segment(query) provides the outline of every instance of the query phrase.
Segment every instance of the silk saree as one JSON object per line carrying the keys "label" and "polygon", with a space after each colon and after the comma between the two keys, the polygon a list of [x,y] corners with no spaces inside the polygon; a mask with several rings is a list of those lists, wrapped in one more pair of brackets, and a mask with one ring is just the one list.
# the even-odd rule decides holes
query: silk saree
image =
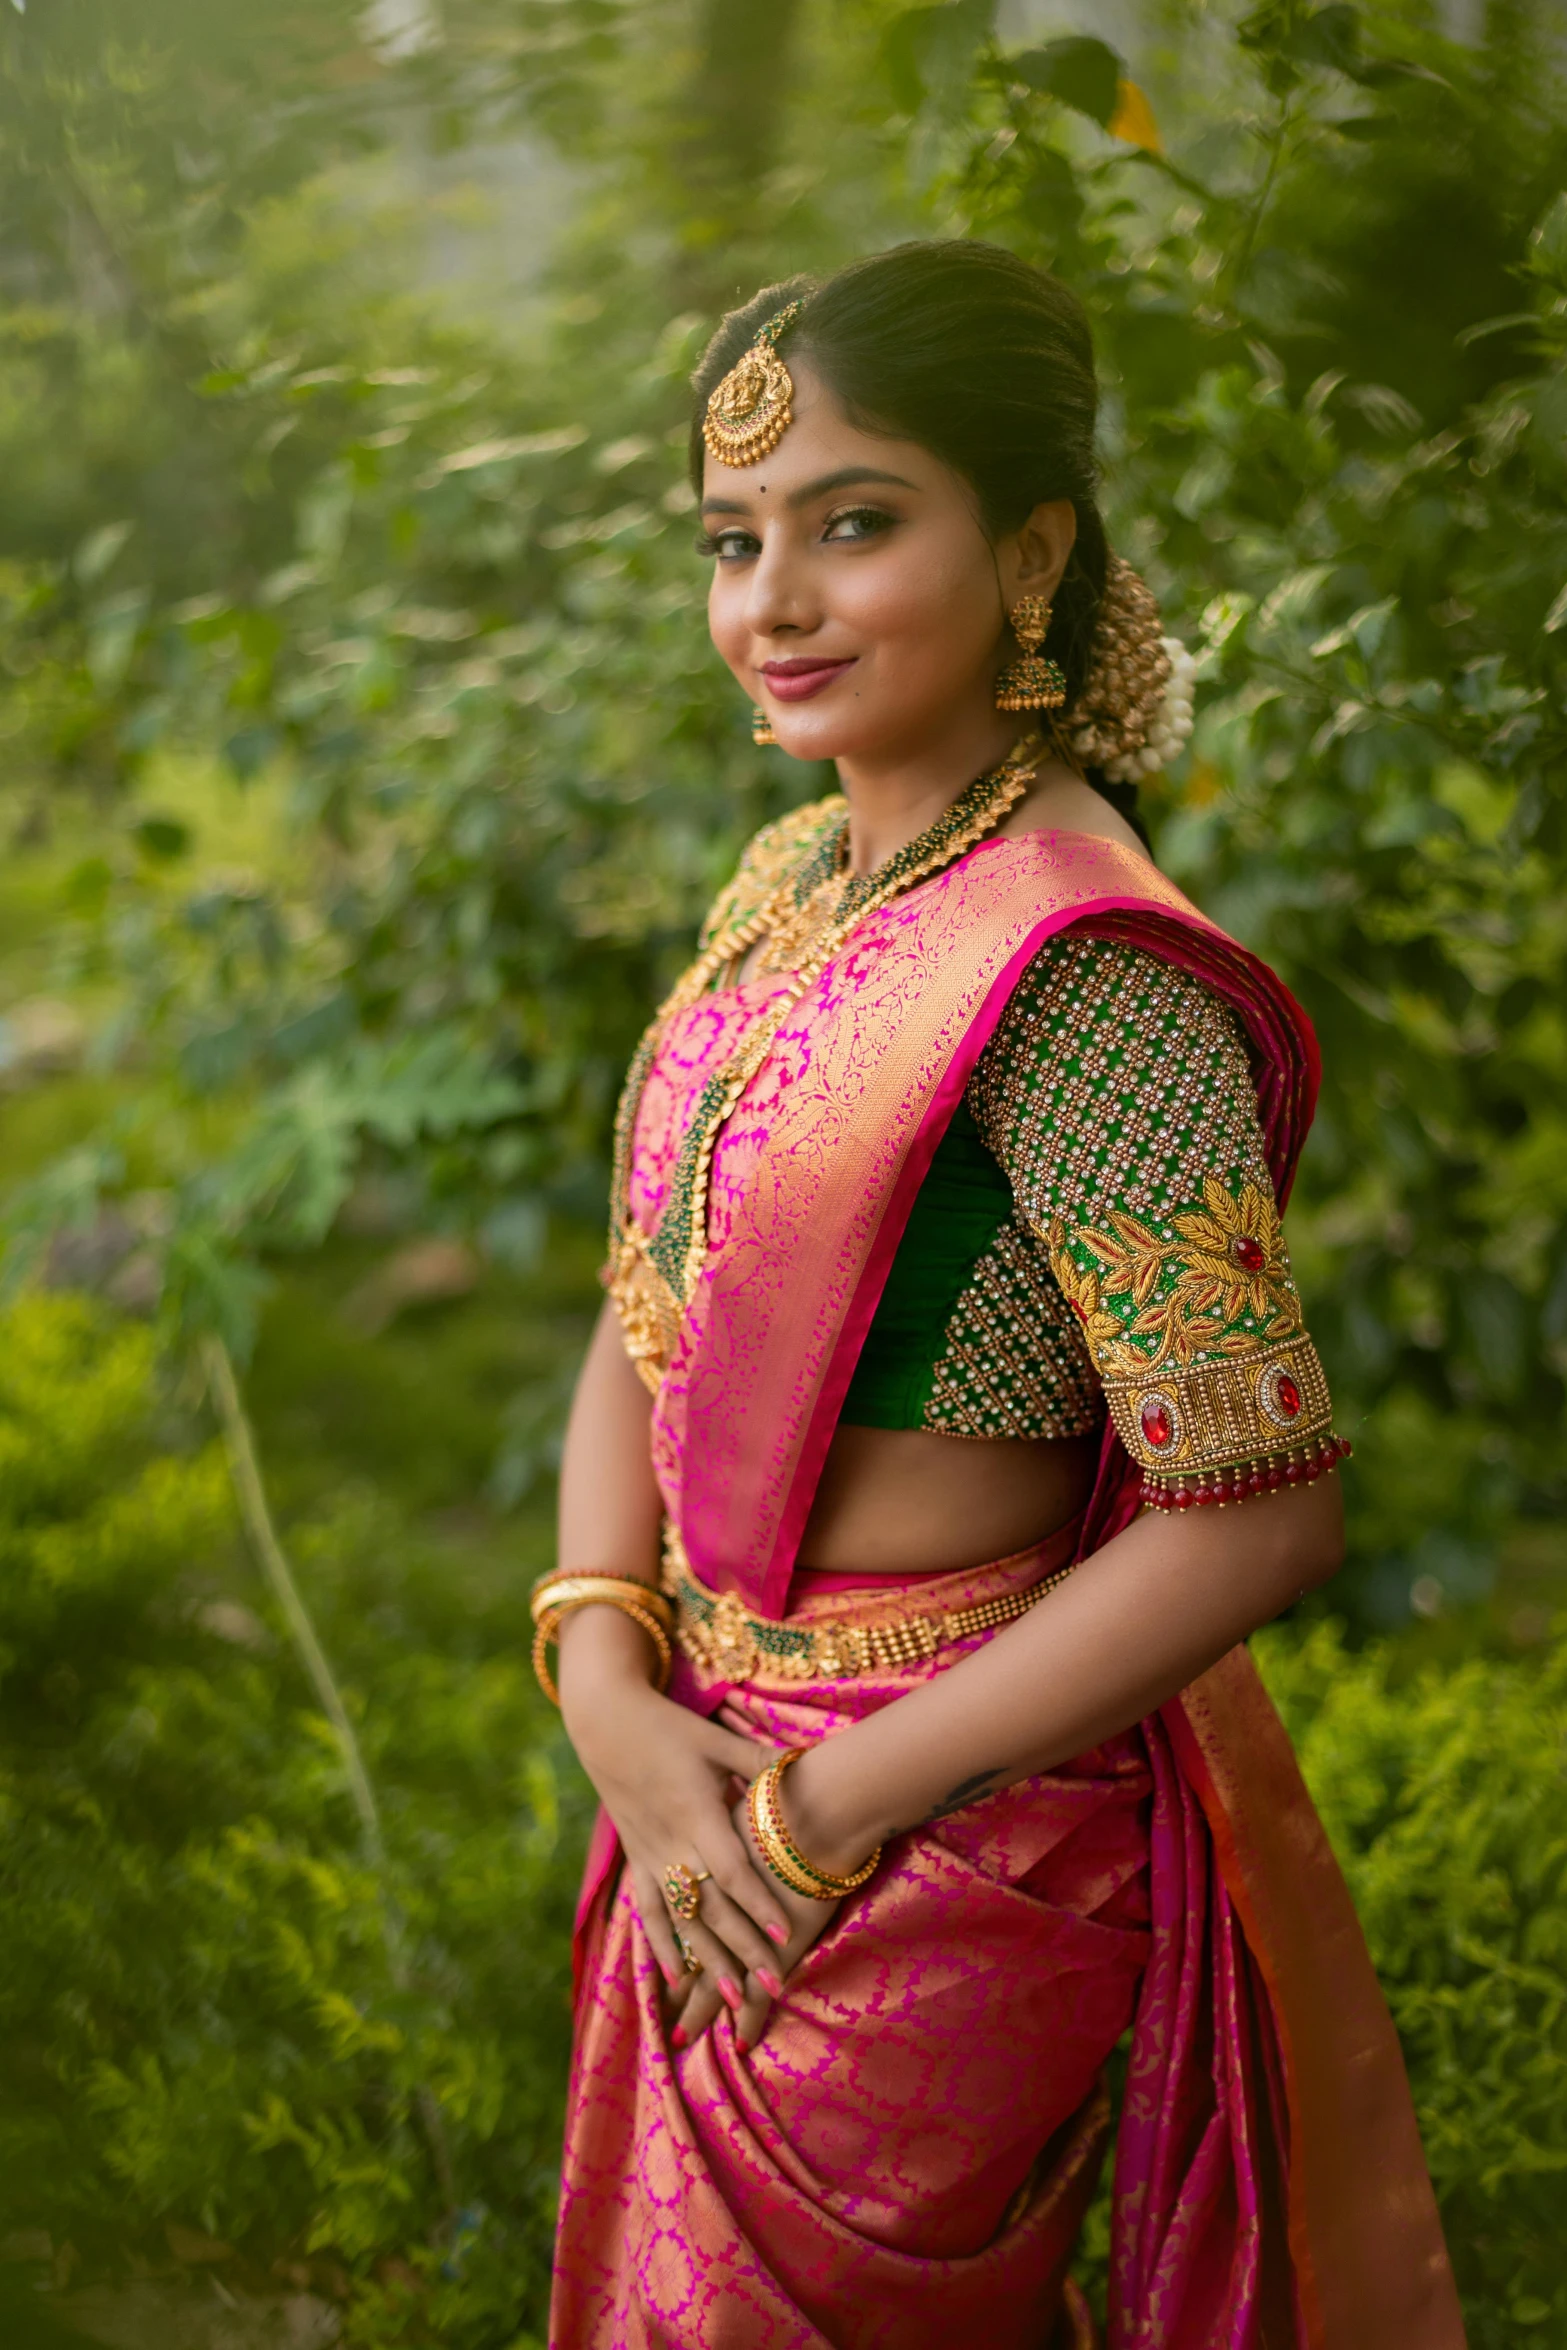
{"label": "silk saree", "polygon": [[[1095,1750],[900,1839],[794,1972],[757,2048],[741,2054],[727,2013],[689,2050],[670,2049],[657,1974],[602,1819],[589,1854],[579,1926],[577,2015],[550,2340],[562,2350],[932,2350],[956,2340],[1083,2350],[1097,2339],[1070,2262],[1111,2136],[1106,2065],[1130,2035],[1114,2160],[1108,2350],[1457,2350],[1463,2331],[1396,2040],[1343,1882],[1276,1716],[1242,1647],[1144,1722]],[[626,1138],[625,1203],[634,1243],[691,1217],[699,1238],[674,1305],[624,1285],[631,1351],[652,1360],[654,1461],[675,1552],[723,1617],[841,1636],[897,1603],[942,1613],[1006,1598],[1099,1548],[1136,1514],[1138,1477],[1111,1423],[1085,1518],[1020,1558],[873,1590],[797,1573],[795,1558],[839,1410],[924,1170],[1011,992],[1043,942],[1067,929],[1129,940],[1199,976],[1244,1024],[1274,1187],[1282,1207],[1311,1115],[1317,1068],[1309,1024],[1278,981],[1133,852],[1089,836],[1049,833],[986,842],[866,919],[797,1003],[766,980],[703,995],[664,1025],[636,1078]],[[979,1634],[895,1668],[790,1675],[754,1639],[718,1639],[682,1657],[671,1694],[779,1746],[832,1735],[966,1653]],[[739,1096],[714,1118],[721,1073],[770,1018],[773,1039]]]}

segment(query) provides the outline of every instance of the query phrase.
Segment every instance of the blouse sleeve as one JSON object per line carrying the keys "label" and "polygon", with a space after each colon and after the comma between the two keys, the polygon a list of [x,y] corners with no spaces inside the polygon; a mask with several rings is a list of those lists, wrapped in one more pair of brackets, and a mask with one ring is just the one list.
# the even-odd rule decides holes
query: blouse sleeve
{"label": "blouse sleeve", "polygon": [[979,1066],[970,1096],[985,1139],[1009,1176],[1019,1211],[1047,1248],[1052,1270],[1082,1328],[1121,1441],[1146,1473],[1145,1498],[1184,1507],[1317,1475],[1337,1457],[1327,1384],[1303,1319],[1266,1162],[1247,1054],[1236,1018],[1206,987],[1156,956],[1126,944],[1071,937],[1048,946],[1029,968]]}

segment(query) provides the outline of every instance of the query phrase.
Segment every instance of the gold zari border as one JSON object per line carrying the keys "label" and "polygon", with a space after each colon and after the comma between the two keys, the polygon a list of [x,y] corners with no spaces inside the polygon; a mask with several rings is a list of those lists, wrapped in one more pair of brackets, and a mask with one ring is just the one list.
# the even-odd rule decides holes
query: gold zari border
{"label": "gold zari border", "polygon": [[[1165,1475],[1215,1470],[1308,1443],[1329,1433],[1333,1409],[1325,1375],[1310,1337],[1302,1334],[1278,1346],[1263,1346],[1241,1358],[1232,1357],[1179,1369],[1168,1364],[1139,1378],[1105,1380],[1105,1394],[1116,1429],[1130,1457],[1148,1472]],[[1173,1425],[1172,1441],[1160,1448],[1151,1444],[1143,1432],[1143,1412],[1147,1406],[1164,1406]],[[1280,1374],[1293,1380],[1303,1402],[1293,1420],[1282,1416],[1275,1397]]]}

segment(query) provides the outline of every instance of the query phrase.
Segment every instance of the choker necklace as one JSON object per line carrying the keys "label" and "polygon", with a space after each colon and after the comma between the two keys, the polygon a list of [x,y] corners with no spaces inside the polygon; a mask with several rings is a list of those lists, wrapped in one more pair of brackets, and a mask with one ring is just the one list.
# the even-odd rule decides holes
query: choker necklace
{"label": "choker necklace", "polygon": [[1038,742],[1022,745],[999,769],[972,782],[930,827],[867,874],[853,874],[848,867],[849,830],[847,817],[820,838],[757,916],[767,920],[747,977],[798,971],[805,963],[817,966],[822,941],[831,934],[836,945],[852,926],[898,894],[965,853],[998,826],[1026,792],[1040,754]]}
{"label": "choker necklace", "polygon": [[837,796],[818,812],[837,819],[814,831],[803,855],[761,905],[738,923],[722,923],[703,956],[683,980],[664,1012],[680,1008],[708,990],[726,967],[737,967],[759,946],[747,977],[793,972],[811,982],[857,922],[962,855],[993,831],[1025,795],[1044,749],[1038,735],[1027,737],[1000,767],[972,781],[931,826],[867,874],[853,874],[848,867],[849,821]]}

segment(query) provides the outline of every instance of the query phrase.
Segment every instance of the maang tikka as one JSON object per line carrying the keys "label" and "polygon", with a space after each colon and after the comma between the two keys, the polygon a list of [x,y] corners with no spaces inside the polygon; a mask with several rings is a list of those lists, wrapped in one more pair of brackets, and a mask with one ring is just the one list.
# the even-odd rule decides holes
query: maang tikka
{"label": "maang tikka", "polygon": [[793,381],[775,346],[784,331],[798,319],[806,305],[798,299],[770,318],[759,330],[755,340],[709,396],[702,428],[704,443],[712,458],[737,469],[760,461],[776,447],[792,420]]}
{"label": "maang tikka", "polygon": [[1021,657],[1007,664],[996,680],[995,705],[999,711],[1060,710],[1066,700],[1066,679],[1058,662],[1038,652],[1049,630],[1052,608],[1049,598],[1025,595],[1011,610],[1007,618],[1022,649]]}

